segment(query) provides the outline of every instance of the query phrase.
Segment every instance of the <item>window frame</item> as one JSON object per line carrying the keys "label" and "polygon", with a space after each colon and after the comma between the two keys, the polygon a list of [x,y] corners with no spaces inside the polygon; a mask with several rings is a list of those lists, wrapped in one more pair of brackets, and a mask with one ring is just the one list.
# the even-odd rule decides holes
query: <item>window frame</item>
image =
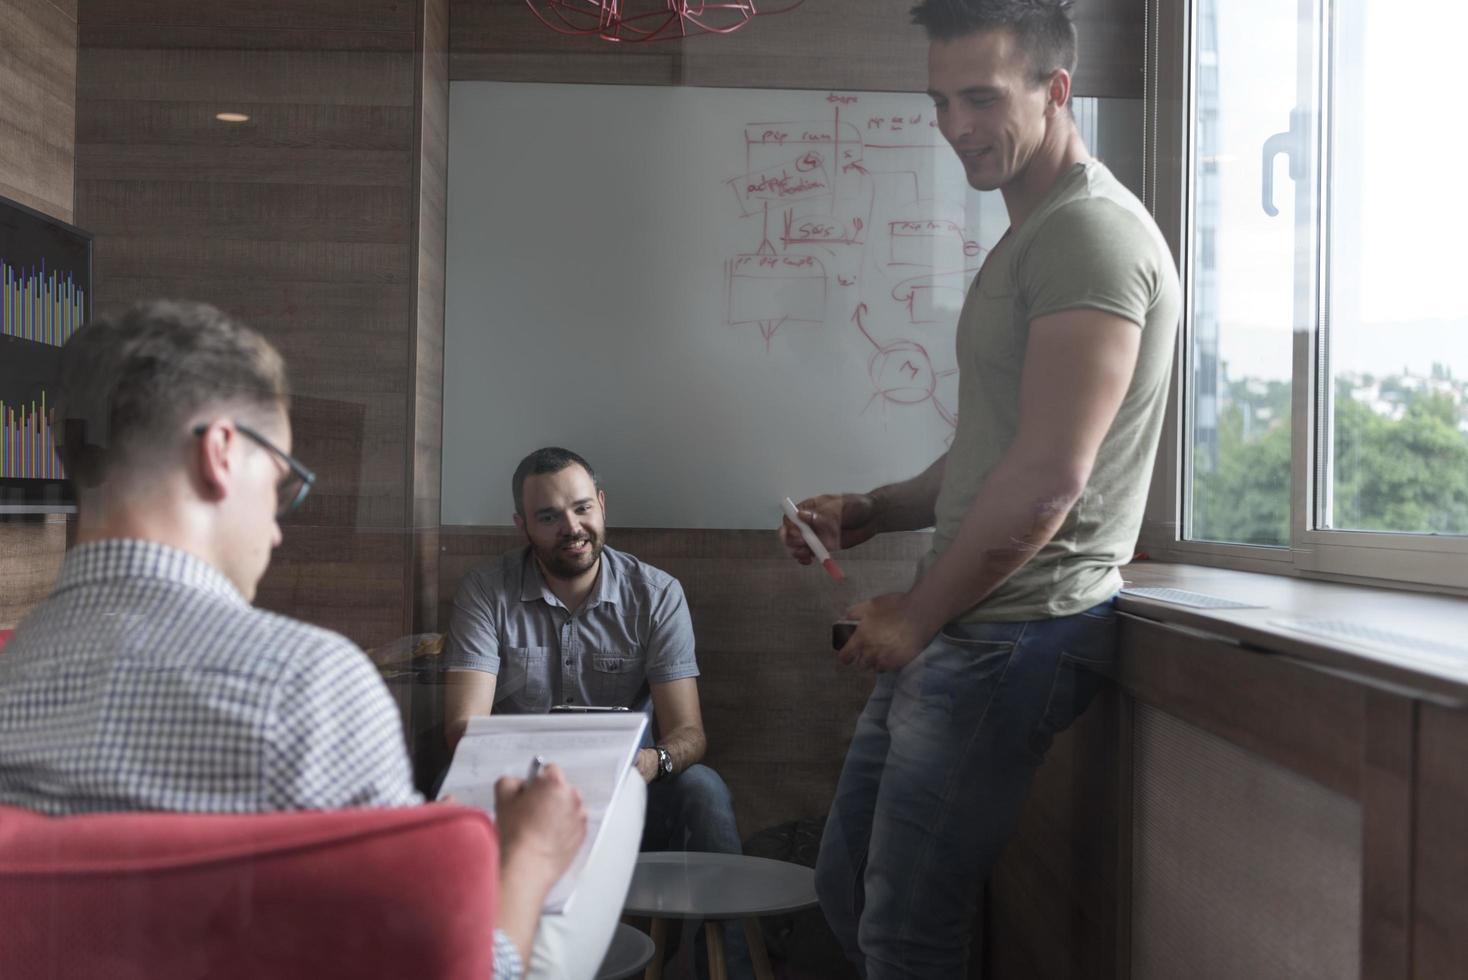
{"label": "window frame", "polygon": [[1195,151],[1192,112],[1194,94],[1193,21],[1198,0],[1145,0],[1145,95],[1144,198],[1178,262],[1183,290],[1183,311],[1166,414],[1138,549],[1153,559],[1288,576],[1468,595],[1468,536],[1322,529],[1324,476],[1329,473],[1328,434],[1325,429],[1332,389],[1325,358],[1329,327],[1330,222],[1328,153],[1331,136],[1331,105],[1323,96],[1329,87],[1335,48],[1332,35],[1337,0],[1320,0],[1322,14],[1317,54],[1324,64],[1315,74],[1322,110],[1312,127],[1310,148],[1318,163],[1317,182],[1310,192],[1319,242],[1315,255],[1314,307],[1310,331],[1293,331],[1290,541],[1288,548],[1188,540],[1182,536],[1190,458],[1188,405],[1192,381],[1190,174]]}

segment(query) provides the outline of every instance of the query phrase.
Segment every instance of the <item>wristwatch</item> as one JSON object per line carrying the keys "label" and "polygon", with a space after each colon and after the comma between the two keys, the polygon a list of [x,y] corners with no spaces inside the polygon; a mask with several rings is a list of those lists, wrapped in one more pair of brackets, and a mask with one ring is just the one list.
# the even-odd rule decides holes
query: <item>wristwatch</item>
{"label": "wristwatch", "polygon": [[658,757],[656,773],[653,781],[659,781],[671,777],[674,771],[674,765],[672,757],[666,748],[659,745],[654,747]]}

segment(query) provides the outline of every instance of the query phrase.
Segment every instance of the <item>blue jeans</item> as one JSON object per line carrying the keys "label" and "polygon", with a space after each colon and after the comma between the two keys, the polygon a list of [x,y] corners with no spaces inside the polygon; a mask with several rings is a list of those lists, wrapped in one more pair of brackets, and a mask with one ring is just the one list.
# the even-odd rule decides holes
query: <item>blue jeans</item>
{"label": "blue jeans", "polygon": [[731,796],[722,778],[712,768],[696,763],[669,779],[648,784],[648,804],[641,849],[645,851],[699,851],[742,854],[742,846],[735,820]]}
{"label": "blue jeans", "polygon": [[[717,772],[701,764],[695,764],[670,779],[648,784],[647,809],[641,851],[695,851],[740,854],[742,849],[729,790]],[[754,976],[741,921],[731,919],[723,929],[729,977],[739,980]],[[701,923],[695,922],[690,926],[695,931],[693,952],[697,975],[706,976],[707,958]]]}
{"label": "blue jeans", "polygon": [[1055,736],[1083,712],[1115,660],[1116,621],[1110,600],[1080,614],[1057,619],[1010,623],[950,624],[902,671],[880,675],[857,726],[840,778],[818,856],[816,881],[821,907],[839,942],[865,979],[961,977],[979,890],[1010,835],[1034,774]]}

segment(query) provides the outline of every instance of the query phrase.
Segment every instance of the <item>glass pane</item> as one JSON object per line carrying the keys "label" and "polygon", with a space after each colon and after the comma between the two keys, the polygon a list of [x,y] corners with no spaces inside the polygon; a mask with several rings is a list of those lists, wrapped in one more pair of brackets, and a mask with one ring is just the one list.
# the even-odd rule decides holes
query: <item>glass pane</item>
{"label": "glass pane", "polygon": [[[1189,396],[1190,476],[1184,536],[1191,539],[1264,545],[1288,545],[1290,504],[1292,329],[1300,319],[1295,280],[1297,205],[1306,206],[1307,194],[1290,179],[1292,153],[1282,152],[1270,158],[1274,215],[1267,214],[1262,202],[1264,146],[1288,150],[1291,125],[1306,126],[1309,116],[1294,110],[1309,99],[1308,64],[1302,65],[1299,49],[1309,52],[1310,23],[1298,29],[1296,6],[1268,0],[1199,0],[1194,13],[1194,93],[1189,310],[1191,343]],[[1306,145],[1302,133],[1293,144]]]}
{"label": "glass pane", "polygon": [[1439,37],[1461,36],[1468,27],[1468,11],[1459,0],[1420,0],[1409,18],[1387,0],[1361,0],[1338,11],[1331,88],[1328,365],[1330,411],[1325,436],[1330,467],[1320,525],[1327,528],[1424,533],[1468,534],[1468,302],[1464,298],[1460,239],[1468,209],[1446,173],[1428,171],[1402,151],[1404,134],[1440,134],[1442,160],[1459,158],[1465,142],[1460,130],[1442,117],[1443,106],[1407,96],[1405,85],[1421,93],[1449,91],[1461,73],[1447,60],[1423,56],[1423,24]]}

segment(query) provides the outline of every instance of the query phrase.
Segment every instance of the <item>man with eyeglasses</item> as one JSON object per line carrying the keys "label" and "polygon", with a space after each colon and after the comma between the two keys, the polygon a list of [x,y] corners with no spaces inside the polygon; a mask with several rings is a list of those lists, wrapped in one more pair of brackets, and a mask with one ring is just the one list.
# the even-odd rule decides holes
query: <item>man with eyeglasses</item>
{"label": "man with eyeglasses", "polygon": [[[239,812],[417,804],[396,707],[362,650],[338,634],[251,607],[256,588],[282,535],[279,518],[303,502],[316,477],[292,456],[285,370],[280,354],[261,336],[207,305],[157,301],[96,322],[77,333],[62,350],[59,414],[63,462],[79,496],[77,535],[52,594],[21,623],[0,657],[0,802],[55,815],[120,810]],[[540,906],[584,840],[586,817],[579,795],[553,766],[531,784],[502,780],[497,809],[501,859],[495,977],[519,977],[527,963],[535,973],[591,976],[601,950],[564,952],[567,945],[595,946],[615,929],[615,908],[603,916],[602,935],[561,936],[562,922],[537,933]],[[630,772],[621,852],[588,869],[581,886],[626,892],[642,823],[642,781]],[[547,947],[545,933],[556,934],[561,947]],[[566,969],[561,956],[590,967]]]}

